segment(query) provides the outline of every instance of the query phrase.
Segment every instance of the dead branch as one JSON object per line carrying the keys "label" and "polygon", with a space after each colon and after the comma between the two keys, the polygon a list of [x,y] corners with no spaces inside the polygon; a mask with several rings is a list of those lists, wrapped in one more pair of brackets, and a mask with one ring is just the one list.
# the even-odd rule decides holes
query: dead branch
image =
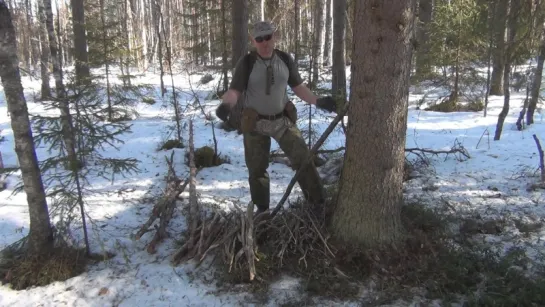
{"label": "dead branch", "polygon": [[[445,161],[451,153],[455,155],[459,154],[469,160],[470,155],[463,145],[456,141],[454,146],[448,150],[437,150],[421,148],[405,148],[405,152],[411,153],[419,157],[420,159],[428,164],[427,162],[426,154],[431,154],[437,156],[440,154],[446,154]],[[463,161],[463,158],[458,158],[459,161]]]}
{"label": "dead branch", "polygon": [[533,137],[535,141],[538,151],[540,159],[540,163],[541,175],[541,183],[544,184],[545,184],[545,173],[544,152],[541,145],[539,140],[536,135],[537,134],[533,134]]}
{"label": "dead branch", "polygon": [[478,148],[478,147],[481,141],[485,134],[486,136],[487,134],[488,140],[488,149],[490,149],[490,134],[488,128],[486,128],[483,132],[483,133],[480,138],[476,146],[477,150]]}
{"label": "dead branch", "polygon": [[[345,148],[344,146],[338,148],[329,150],[319,150],[315,152],[318,154],[330,154],[340,152],[346,149]],[[276,152],[271,152],[270,155],[271,158],[279,157],[283,158],[288,156],[284,153]]]}
{"label": "dead branch", "polygon": [[297,181],[303,169],[312,161],[314,156],[323,143],[334,129],[336,125],[340,122],[348,110],[350,103],[349,100],[344,106],[343,110],[336,116],[314,145],[310,151],[309,155],[302,164],[296,172],[289,184],[284,194],[279,202],[271,214],[273,216],[277,214],[279,210],[280,210],[290,194],[293,187]]}
{"label": "dead branch", "polygon": [[[150,242],[147,247],[148,252],[155,253],[155,248],[158,243],[168,236],[166,228],[173,214],[174,209],[177,196],[182,193],[187,185],[188,181],[187,179],[184,184],[180,186],[181,180],[176,175],[173,165],[173,161],[174,151],[171,153],[170,160],[167,156],[165,159],[169,168],[167,178],[167,187],[162,197],[158,200],[153,209],[150,217],[146,223],[142,226],[134,237],[138,240],[146,233],[155,229],[156,232],[153,238]],[[159,225],[152,228],[150,228],[157,218],[159,221]]]}
{"label": "dead branch", "polygon": [[[253,239],[254,235],[253,214],[254,204],[250,201],[247,208],[246,221],[247,225],[243,229],[241,235],[243,239],[243,243],[244,249],[248,263],[249,277],[252,282],[256,276],[255,260],[254,245],[254,241]],[[242,224],[244,225],[244,221]]]}
{"label": "dead branch", "polygon": [[193,126],[193,122],[191,118],[189,121],[189,165],[190,169],[189,182],[189,211],[190,241],[189,249],[193,249],[193,243],[195,242],[197,227],[200,220],[200,215],[196,192],[196,168],[194,158],[194,143]]}
{"label": "dead branch", "polygon": [[[457,144],[449,150],[439,150],[416,148],[406,148],[405,151],[413,154],[417,156],[422,160],[426,160],[425,154],[431,154],[435,155],[444,154],[452,154],[459,153],[465,157],[470,158],[469,154],[465,148],[461,144]],[[319,150],[315,152],[318,154],[330,154],[340,152],[346,149],[344,146],[338,148],[329,150]],[[271,158],[277,157],[282,158],[287,157],[285,153],[273,152],[270,155]],[[487,133],[487,129],[483,135]]]}

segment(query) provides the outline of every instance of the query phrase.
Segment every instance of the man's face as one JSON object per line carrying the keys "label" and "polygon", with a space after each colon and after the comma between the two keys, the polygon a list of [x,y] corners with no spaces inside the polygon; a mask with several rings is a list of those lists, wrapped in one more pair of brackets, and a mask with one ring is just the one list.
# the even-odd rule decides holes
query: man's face
{"label": "man's face", "polygon": [[274,32],[273,34],[269,34],[256,37],[255,36],[252,40],[254,45],[257,50],[258,53],[262,56],[269,56],[272,54],[275,44]]}

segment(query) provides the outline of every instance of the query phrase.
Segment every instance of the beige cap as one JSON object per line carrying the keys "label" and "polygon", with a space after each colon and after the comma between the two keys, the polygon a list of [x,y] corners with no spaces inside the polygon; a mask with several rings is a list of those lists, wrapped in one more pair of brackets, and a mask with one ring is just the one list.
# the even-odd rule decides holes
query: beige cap
{"label": "beige cap", "polygon": [[252,34],[253,38],[266,35],[273,34],[276,30],[275,26],[271,23],[266,21],[261,21],[254,23],[252,29]]}

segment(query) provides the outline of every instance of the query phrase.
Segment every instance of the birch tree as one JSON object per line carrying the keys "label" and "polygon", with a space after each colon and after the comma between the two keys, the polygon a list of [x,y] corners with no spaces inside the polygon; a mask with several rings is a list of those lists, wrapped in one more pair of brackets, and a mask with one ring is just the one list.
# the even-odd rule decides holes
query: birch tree
{"label": "birch tree", "polygon": [[21,171],[24,187],[27,198],[30,220],[30,226],[28,240],[28,253],[33,254],[47,253],[53,246],[53,236],[45,193],[34,144],[27,106],[22,86],[17,57],[15,32],[12,21],[11,15],[5,2],[0,0],[0,75],[5,94],[13,132],[16,152]]}

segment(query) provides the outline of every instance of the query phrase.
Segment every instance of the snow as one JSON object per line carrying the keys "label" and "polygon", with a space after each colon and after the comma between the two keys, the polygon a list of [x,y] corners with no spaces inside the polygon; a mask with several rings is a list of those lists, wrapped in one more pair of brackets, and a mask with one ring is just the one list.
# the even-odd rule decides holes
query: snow
{"label": "snow", "polygon": [[[89,267],[87,272],[66,281],[21,291],[14,291],[5,285],[0,288],[0,306],[163,306],[180,305],[189,306],[262,305],[243,291],[215,292],[214,284],[206,281],[202,272],[196,273],[192,264],[170,265],[170,256],[177,250],[176,237],[185,227],[185,220],[179,204],[167,230],[174,236],[159,245],[157,253],[151,256],[144,248],[151,238],[150,232],[137,241],[133,236],[149,216],[154,201],[165,186],[164,175],[168,172],[165,160],[174,150],[174,165],[178,176],[185,178],[188,172],[184,156],[186,149],[159,151],[160,144],[171,137],[174,111],[163,102],[157,89],[154,96],[158,102],[154,105],[143,103],[136,105],[140,117],[132,121],[131,133],[123,135],[119,150],[107,149],[104,155],[117,158],[133,157],[139,160],[140,173],[112,181],[93,177],[89,189],[95,192],[86,196],[86,209],[91,221],[89,228],[93,251],[109,250],[117,253],[114,258]],[[503,104],[503,97],[491,96],[487,118],[480,112],[435,113],[416,109],[415,105],[426,89],[411,89],[406,146],[449,150],[457,141],[466,148],[472,158],[461,161],[457,155],[431,157],[431,170],[405,184],[405,196],[409,200],[441,205],[447,204],[452,211],[470,216],[483,216],[545,223],[544,195],[541,190],[527,191],[528,186],[539,181],[539,157],[532,135],[536,134],[545,145],[545,127],[540,113],[535,115],[536,123],[522,132],[516,130],[515,124],[525,93],[512,93],[511,106],[500,141],[492,141],[498,116]],[[243,206],[250,200],[242,139],[238,133],[215,129],[220,153],[230,159],[231,163],[201,170],[197,177],[197,190],[202,203],[214,203],[228,210],[233,202]],[[12,194],[20,173],[8,176],[8,188],[0,193],[0,249],[27,235],[29,222],[25,193]],[[189,78],[183,73],[175,77],[176,86],[185,91],[179,99],[184,105],[192,101],[194,88],[206,112],[213,113],[219,101],[209,99],[209,91],[219,83],[219,76],[205,86],[198,85],[202,72]],[[511,221],[508,231],[498,236],[485,236],[486,240],[505,242],[506,248],[515,243],[525,244],[530,254],[537,256],[544,253],[545,229],[524,236]],[[4,95],[0,95],[0,133],[6,140],[0,144],[0,151],[6,168],[17,166],[12,133]],[[283,163],[272,163],[269,168],[271,180],[271,205],[275,206],[295,172]],[[210,124],[197,107],[185,113],[193,119],[195,147],[213,144]],[[272,285],[269,292],[280,301],[298,298],[298,281],[292,278],[285,278]],[[52,112],[33,100],[40,87],[39,80],[23,77],[25,93],[31,114],[46,114]],[[326,142],[324,149],[334,149],[343,145],[344,134],[337,128]],[[313,121],[320,134],[332,119],[333,115],[317,111]],[[158,76],[150,72],[140,77],[138,82],[159,86]],[[36,149],[39,159],[47,157],[48,153],[44,147]],[[298,111],[305,112],[309,109],[297,100]],[[289,199],[295,199],[300,193],[297,185]],[[81,228],[75,228],[74,235],[81,239]],[[270,299],[268,305],[276,305],[276,299]],[[271,151],[279,148],[273,140]],[[166,86],[170,88],[170,78],[165,78]],[[188,139],[186,126],[183,140]],[[188,192],[181,194],[187,200]]]}

